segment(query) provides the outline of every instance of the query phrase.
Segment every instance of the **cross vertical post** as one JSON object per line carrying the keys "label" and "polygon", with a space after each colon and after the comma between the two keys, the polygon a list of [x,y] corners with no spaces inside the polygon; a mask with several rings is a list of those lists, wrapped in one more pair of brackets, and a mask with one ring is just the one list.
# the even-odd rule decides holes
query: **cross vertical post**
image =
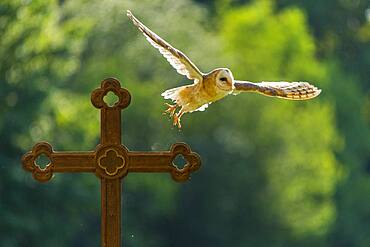
{"label": "cross vertical post", "polygon": [[[101,110],[101,143],[98,149],[100,150],[105,147],[110,147],[105,154],[117,152],[114,148],[120,148],[121,144],[121,110],[129,105],[131,100],[131,96],[127,90],[121,88],[118,81],[114,80],[107,80],[102,82],[101,88],[94,90],[91,96],[91,101],[93,105]],[[112,178],[109,176],[104,176],[101,170],[96,171],[101,171],[96,174],[101,178],[101,247],[111,246],[118,247],[121,243],[121,182],[122,176]],[[109,92],[114,92],[118,97],[118,101],[111,107],[104,102],[104,97]],[[97,161],[98,165],[105,164],[100,157]],[[111,166],[115,165],[114,161],[112,160],[105,165]],[[117,170],[108,174],[114,175],[119,171]]]}
{"label": "cross vertical post", "polygon": [[[91,101],[94,106],[101,110],[101,139],[94,151],[82,152],[55,152],[50,144],[46,142],[37,143],[30,152],[26,153],[22,158],[22,162],[24,169],[31,172],[34,178],[41,182],[48,182],[52,177],[54,172],[91,172],[101,179],[101,246],[106,247],[117,247],[121,246],[121,182],[128,172],[169,172],[175,181],[182,182],[188,180],[190,173],[199,169],[201,163],[199,155],[192,151],[188,145],[183,143],[177,143],[171,146],[170,151],[154,152],[139,152],[131,151],[121,143],[121,110],[125,108],[130,104],[131,98],[129,92],[125,89],[121,88],[119,81],[113,78],[109,78],[102,81],[101,87],[93,91],[91,95]],[[118,101],[111,107],[104,101],[104,97],[108,92],[112,92],[118,97]],[[183,168],[177,168],[173,161],[178,155],[182,155],[188,161]],[[41,168],[36,161],[38,157],[43,154],[49,158],[50,162],[45,168]]]}

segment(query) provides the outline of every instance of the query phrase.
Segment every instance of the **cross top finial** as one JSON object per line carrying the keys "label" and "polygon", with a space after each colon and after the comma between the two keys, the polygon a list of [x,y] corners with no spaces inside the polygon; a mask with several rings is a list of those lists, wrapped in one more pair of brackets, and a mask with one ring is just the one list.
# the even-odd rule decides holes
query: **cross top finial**
{"label": "cross top finial", "polygon": [[[131,96],[127,89],[121,88],[120,84],[118,80],[114,78],[107,78],[101,82],[101,87],[94,90],[91,95],[91,101],[94,106],[99,109],[102,108],[116,108],[123,109],[125,108],[130,104],[131,100]],[[112,92],[118,97],[118,101],[111,107],[104,101],[104,97],[110,92]]]}

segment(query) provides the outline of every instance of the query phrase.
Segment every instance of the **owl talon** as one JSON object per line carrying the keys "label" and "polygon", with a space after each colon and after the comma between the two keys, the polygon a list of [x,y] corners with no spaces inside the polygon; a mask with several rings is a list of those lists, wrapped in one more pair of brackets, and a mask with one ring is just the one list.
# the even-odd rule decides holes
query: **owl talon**
{"label": "owl talon", "polygon": [[181,127],[180,118],[177,114],[174,114],[173,117],[173,126],[177,126],[180,130]]}
{"label": "owl talon", "polygon": [[171,105],[167,103],[165,103],[169,108],[163,112],[163,115],[167,114],[168,112],[171,118],[172,117],[176,114],[175,113],[177,107],[176,103],[175,105]]}
{"label": "owl talon", "polygon": [[181,117],[183,114],[183,112],[181,111],[179,112],[176,114],[176,112],[173,116],[173,126],[177,126],[180,130],[181,128]]}

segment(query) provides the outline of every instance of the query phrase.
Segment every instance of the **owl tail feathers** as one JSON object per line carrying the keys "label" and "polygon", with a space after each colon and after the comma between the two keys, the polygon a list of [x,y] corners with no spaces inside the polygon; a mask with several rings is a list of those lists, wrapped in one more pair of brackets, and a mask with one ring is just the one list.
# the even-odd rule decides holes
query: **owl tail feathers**
{"label": "owl tail feathers", "polygon": [[179,93],[180,91],[183,87],[176,87],[178,88],[174,88],[167,90],[160,95],[164,97],[164,99],[170,99],[175,102],[177,102],[179,97]]}

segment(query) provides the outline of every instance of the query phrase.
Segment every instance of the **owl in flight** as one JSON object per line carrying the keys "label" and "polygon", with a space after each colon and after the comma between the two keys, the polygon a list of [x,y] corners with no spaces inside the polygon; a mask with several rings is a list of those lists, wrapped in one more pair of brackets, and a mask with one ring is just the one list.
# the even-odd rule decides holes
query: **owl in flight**
{"label": "owl in flight", "polygon": [[207,108],[209,104],[221,99],[230,94],[237,94],[243,92],[253,92],[268,96],[276,97],[293,100],[305,100],[313,98],[319,95],[321,90],[314,86],[306,82],[264,82],[256,83],[245,81],[234,80],[232,72],[226,68],[217,68],[206,74],[201,72],[196,66],[185,54],[173,47],[167,42],[152,31],[143,24],[127,9],[127,16],[131,19],[133,23],[143,34],[152,46],[159,50],[159,51],[176,70],[180,74],[185,76],[189,79],[194,81],[192,84],[174,88],[167,90],[161,94],[164,98],[172,100],[173,104],[165,104],[169,107],[164,113],[169,113],[173,120],[173,125],[181,128],[180,118],[184,113],[198,111],[203,111]]}

